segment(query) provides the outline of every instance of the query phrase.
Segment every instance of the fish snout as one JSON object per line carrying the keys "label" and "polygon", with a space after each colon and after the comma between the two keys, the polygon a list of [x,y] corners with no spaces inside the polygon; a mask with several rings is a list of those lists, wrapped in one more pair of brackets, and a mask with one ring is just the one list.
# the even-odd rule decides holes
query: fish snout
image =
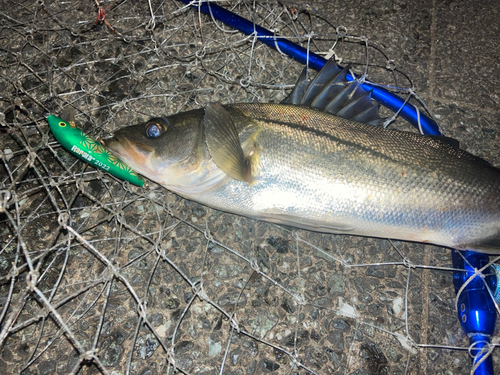
{"label": "fish snout", "polygon": [[102,144],[109,150],[113,153],[118,156],[122,156],[126,153],[125,146],[116,135],[103,139],[100,139],[100,143]]}
{"label": "fish snout", "polygon": [[155,151],[153,147],[146,145],[139,141],[117,132],[111,137],[103,139],[105,146],[113,153],[124,160],[128,164],[135,167],[135,166],[143,164],[155,154]]}

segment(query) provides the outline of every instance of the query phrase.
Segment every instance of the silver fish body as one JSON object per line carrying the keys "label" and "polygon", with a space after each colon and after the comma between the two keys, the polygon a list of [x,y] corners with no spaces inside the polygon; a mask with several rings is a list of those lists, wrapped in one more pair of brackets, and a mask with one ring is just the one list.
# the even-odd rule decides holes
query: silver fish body
{"label": "silver fish body", "polygon": [[[277,223],[286,224],[310,230],[424,242],[453,248],[500,253],[500,171],[479,158],[439,140],[412,133],[389,130],[348,120],[311,108],[282,104],[232,104],[228,105],[210,105],[206,108],[174,115],[163,120],[161,134],[153,139],[149,136],[151,122],[121,129],[105,144],[115,153],[138,172],[184,197],[220,210]],[[222,125],[228,122],[235,129],[236,141]],[[238,155],[236,142],[241,147],[242,155]]]}

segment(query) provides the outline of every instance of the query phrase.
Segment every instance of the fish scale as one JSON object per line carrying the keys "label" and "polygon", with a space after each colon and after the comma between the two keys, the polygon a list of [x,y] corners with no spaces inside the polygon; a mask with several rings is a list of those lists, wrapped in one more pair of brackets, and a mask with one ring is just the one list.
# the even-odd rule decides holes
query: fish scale
{"label": "fish scale", "polygon": [[443,141],[413,133],[390,130],[349,120],[320,110],[292,104],[211,104],[204,108],[163,118],[161,135],[153,139],[148,137],[147,130],[151,122],[121,129],[105,145],[140,173],[184,197],[223,211],[310,230],[423,242],[454,248],[496,253],[500,253],[500,171],[486,162]]}

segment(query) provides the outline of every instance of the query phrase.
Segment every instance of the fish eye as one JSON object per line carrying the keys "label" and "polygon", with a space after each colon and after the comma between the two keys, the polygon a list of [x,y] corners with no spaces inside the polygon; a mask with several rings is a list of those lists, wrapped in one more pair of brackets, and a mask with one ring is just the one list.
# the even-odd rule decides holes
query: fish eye
{"label": "fish eye", "polygon": [[148,138],[156,138],[163,134],[167,129],[168,125],[168,121],[162,118],[155,118],[150,120],[149,120],[146,125],[146,134]]}

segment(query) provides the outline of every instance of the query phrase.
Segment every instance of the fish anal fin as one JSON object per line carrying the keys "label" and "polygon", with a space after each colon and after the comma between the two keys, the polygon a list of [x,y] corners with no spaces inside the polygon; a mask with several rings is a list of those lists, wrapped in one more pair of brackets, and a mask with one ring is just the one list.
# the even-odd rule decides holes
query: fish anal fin
{"label": "fish anal fin", "polygon": [[496,256],[500,255],[500,232],[495,235],[478,241],[473,243],[463,245],[457,248],[460,250],[469,250],[489,254],[496,255]]}
{"label": "fish anal fin", "polygon": [[224,107],[216,103],[212,103],[205,106],[204,125],[204,131],[206,143],[211,156],[217,166],[226,174],[232,178],[241,181],[245,181],[249,183],[252,181],[250,160],[245,157],[236,127],[230,115]]}

